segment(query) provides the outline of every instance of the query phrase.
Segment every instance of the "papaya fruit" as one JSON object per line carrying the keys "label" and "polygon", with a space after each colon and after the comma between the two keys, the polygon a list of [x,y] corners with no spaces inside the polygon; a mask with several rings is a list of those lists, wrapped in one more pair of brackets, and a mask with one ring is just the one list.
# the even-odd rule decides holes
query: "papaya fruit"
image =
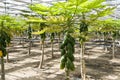
{"label": "papaya fruit", "polygon": [[73,61],[70,65],[70,70],[73,71],[75,70],[75,65],[74,67]]}
{"label": "papaya fruit", "polygon": [[0,57],[4,56],[3,55],[3,53],[1,49],[0,51]]}
{"label": "papaya fruit", "polygon": [[73,55],[74,54],[68,53],[67,52],[67,57],[73,62],[75,59]]}
{"label": "papaya fruit", "polygon": [[61,49],[61,56],[65,55],[66,53],[65,49]]}
{"label": "papaya fruit", "polygon": [[65,67],[65,62],[61,62],[60,65],[60,69],[64,69]]}
{"label": "papaya fruit", "polygon": [[65,64],[67,60],[66,56],[64,54],[61,58],[60,65],[60,69],[64,69],[65,68]]}
{"label": "papaya fruit", "polygon": [[88,31],[88,26],[85,22],[81,22],[79,31],[81,32],[79,33],[83,32]]}
{"label": "papaya fruit", "polygon": [[70,67],[72,63],[68,57],[67,60],[66,64],[65,64],[67,69],[69,70],[71,67]]}

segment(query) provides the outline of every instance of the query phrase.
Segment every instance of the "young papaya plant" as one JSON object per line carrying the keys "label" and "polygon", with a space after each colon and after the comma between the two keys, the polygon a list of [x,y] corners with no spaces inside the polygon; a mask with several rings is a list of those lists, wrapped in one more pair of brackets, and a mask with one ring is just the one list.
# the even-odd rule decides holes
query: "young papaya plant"
{"label": "young papaya plant", "polygon": [[[94,30],[98,31],[99,29],[99,32],[103,33],[104,35],[104,39],[107,40],[107,37],[105,37],[109,34],[112,39],[112,44],[109,45],[112,45],[112,57],[114,60],[115,56],[115,40],[118,38],[119,34],[120,26],[119,28],[120,22],[119,20],[107,19],[109,20],[107,20],[96,22],[98,24],[95,24],[99,26],[98,27],[96,25],[96,28],[99,28],[97,29],[96,30],[93,26]],[[99,24],[101,25],[98,25]]]}
{"label": "young papaya plant", "polygon": [[87,36],[88,32],[88,24],[86,22],[82,21],[80,25],[80,30],[79,28],[80,35],[81,35],[83,36],[79,36],[79,40],[81,47],[81,59],[80,57],[81,65],[81,76],[83,80],[87,79],[86,78],[85,67],[85,61],[84,57],[85,49],[85,45],[86,37],[84,36]]}
{"label": "young papaya plant", "polygon": [[[77,12],[80,13],[81,13],[80,21],[79,34],[80,34],[79,38],[80,42],[79,40],[81,47],[81,54],[80,52],[81,56],[81,59],[80,57],[81,61],[81,76],[82,80],[86,80],[86,76],[85,65],[84,55],[85,51],[85,47],[86,37],[87,37],[89,32],[89,28],[93,22],[99,18],[99,17],[103,17],[107,15],[111,14],[111,13],[114,8],[108,8],[110,7],[106,8],[108,7],[102,4],[102,3],[106,1],[102,0],[94,0],[90,1],[88,0],[84,0],[83,3],[79,4],[78,10],[81,9],[83,9]],[[91,14],[90,12],[95,10],[91,10],[94,9],[96,10],[94,11],[98,14]],[[101,11],[97,10],[100,9],[101,9]],[[88,16],[86,15],[89,14]]]}
{"label": "young papaya plant", "polygon": [[[42,47],[42,55],[39,67],[41,69],[43,64],[44,58],[44,46],[46,35],[45,31],[44,33],[40,34],[42,45],[41,43]],[[41,23],[41,27],[43,27],[46,25],[43,23]],[[40,29],[42,30],[44,28]]]}
{"label": "young papaya plant", "polygon": [[5,76],[4,65],[4,57],[7,55],[7,61],[8,59],[8,55],[7,54],[8,54],[6,50],[7,45],[10,44],[11,38],[13,34],[13,32],[12,32],[14,28],[12,27],[16,27],[14,24],[16,21],[14,18],[8,15],[0,15],[0,50],[1,64],[1,79],[4,80],[5,80]]}
{"label": "young papaya plant", "polygon": [[29,25],[27,32],[28,34],[29,43],[28,52],[29,56],[31,53],[31,48],[32,40],[31,42],[32,34],[32,29],[30,25],[30,22]]}
{"label": "young papaya plant", "polygon": [[[45,30],[43,30],[45,26],[45,20],[39,18],[31,17],[27,19],[30,19],[26,21],[33,23],[34,23],[39,25],[40,23],[40,25],[37,30],[41,30],[38,32],[31,32],[30,35],[35,34],[35,35],[39,35],[41,37],[41,41],[42,45],[41,43],[42,52],[42,56],[40,61],[39,68],[41,69],[43,64],[44,58],[44,43],[46,36]],[[41,31],[41,32],[40,33],[40,31]]]}
{"label": "young papaya plant", "polygon": [[4,58],[7,54],[7,53],[6,49],[8,42],[9,44],[11,39],[9,34],[5,31],[4,30],[4,21],[1,22],[0,36],[0,51],[1,57],[0,55],[1,59],[1,79],[4,80],[5,80],[5,76],[4,63]]}

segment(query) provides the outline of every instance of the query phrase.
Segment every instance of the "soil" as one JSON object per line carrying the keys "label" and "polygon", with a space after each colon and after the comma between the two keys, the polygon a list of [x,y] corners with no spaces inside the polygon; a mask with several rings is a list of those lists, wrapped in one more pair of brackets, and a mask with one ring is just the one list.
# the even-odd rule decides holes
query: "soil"
{"label": "soil", "polygon": [[[59,49],[58,44],[55,40],[54,45],[54,58],[51,58],[51,51],[50,42],[46,41],[45,50],[44,60],[43,69],[39,69],[38,67],[40,62],[41,54],[42,50],[40,50],[40,45],[39,41],[34,42],[32,47],[30,57],[28,54],[28,44],[26,43],[23,48],[23,45],[21,44],[16,44],[19,43],[14,41],[14,44],[12,41],[11,47],[8,47],[9,58],[9,62],[5,62],[5,74],[6,80],[65,80],[65,75],[64,70],[60,70],[59,66],[60,62],[60,53]],[[93,42],[92,43],[91,41],[86,43],[85,62],[86,60],[86,80],[120,80],[120,56],[119,51],[120,53],[119,47],[116,47],[115,58],[116,59],[112,59],[112,50],[110,49],[107,50],[109,51],[105,51],[103,45]],[[69,80],[80,80],[80,79],[76,77],[80,77],[80,59],[79,61],[80,54],[79,56],[80,52],[79,44],[77,42],[76,44],[74,57],[75,55],[75,61],[74,61],[76,69],[74,70],[76,71],[71,72],[70,77],[72,78]],[[6,56],[5,59],[6,61]],[[0,68],[1,70],[1,66]]]}

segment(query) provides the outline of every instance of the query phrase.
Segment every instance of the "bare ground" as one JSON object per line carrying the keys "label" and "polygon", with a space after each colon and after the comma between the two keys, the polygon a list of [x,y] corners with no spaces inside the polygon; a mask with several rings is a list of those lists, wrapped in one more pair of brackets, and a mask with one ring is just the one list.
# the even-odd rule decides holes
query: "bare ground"
{"label": "bare ground", "polygon": [[[39,69],[38,66],[40,62],[41,55],[40,44],[38,43],[34,43],[31,51],[31,55],[29,56],[27,52],[28,52],[28,48],[26,47],[22,47],[22,45],[21,44],[17,45],[17,44],[13,47],[9,47],[9,59],[10,59],[9,63],[5,63],[5,66],[6,80],[65,80],[65,76],[64,70],[60,70],[59,68],[60,60],[60,53],[58,47],[58,43],[55,43],[54,46],[54,54],[55,56],[52,60],[51,55],[51,50],[50,43],[45,46],[45,58],[44,62],[43,69]],[[108,52],[104,51],[103,46],[98,45],[92,42],[88,42],[86,45],[86,51],[85,55],[86,65],[86,70],[87,80],[120,80],[120,52],[119,48],[117,49],[116,54],[116,58],[114,59],[113,60],[111,54],[112,56],[111,50],[107,51]],[[77,44],[76,43],[75,57],[76,58],[74,64],[75,62],[76,70],[73,72],[71,72],[71,79],[69,80],[77,80],[79,79],[74,79],[74,77],[78,77],[80,73],[80,63],[79,65],[80,60],[79,59],[80,50],[78,47],[80,46]],[[1,70],[1,66],[0,68]]]}

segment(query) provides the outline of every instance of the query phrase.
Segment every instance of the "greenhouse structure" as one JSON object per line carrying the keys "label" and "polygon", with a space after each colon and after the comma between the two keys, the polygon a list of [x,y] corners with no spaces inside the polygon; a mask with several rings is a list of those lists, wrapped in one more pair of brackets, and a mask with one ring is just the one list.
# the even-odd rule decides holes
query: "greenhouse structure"
{"label": "greenhouse structure", "polygon": [[120,0],[0,0],[0,80],[120,80]]}

